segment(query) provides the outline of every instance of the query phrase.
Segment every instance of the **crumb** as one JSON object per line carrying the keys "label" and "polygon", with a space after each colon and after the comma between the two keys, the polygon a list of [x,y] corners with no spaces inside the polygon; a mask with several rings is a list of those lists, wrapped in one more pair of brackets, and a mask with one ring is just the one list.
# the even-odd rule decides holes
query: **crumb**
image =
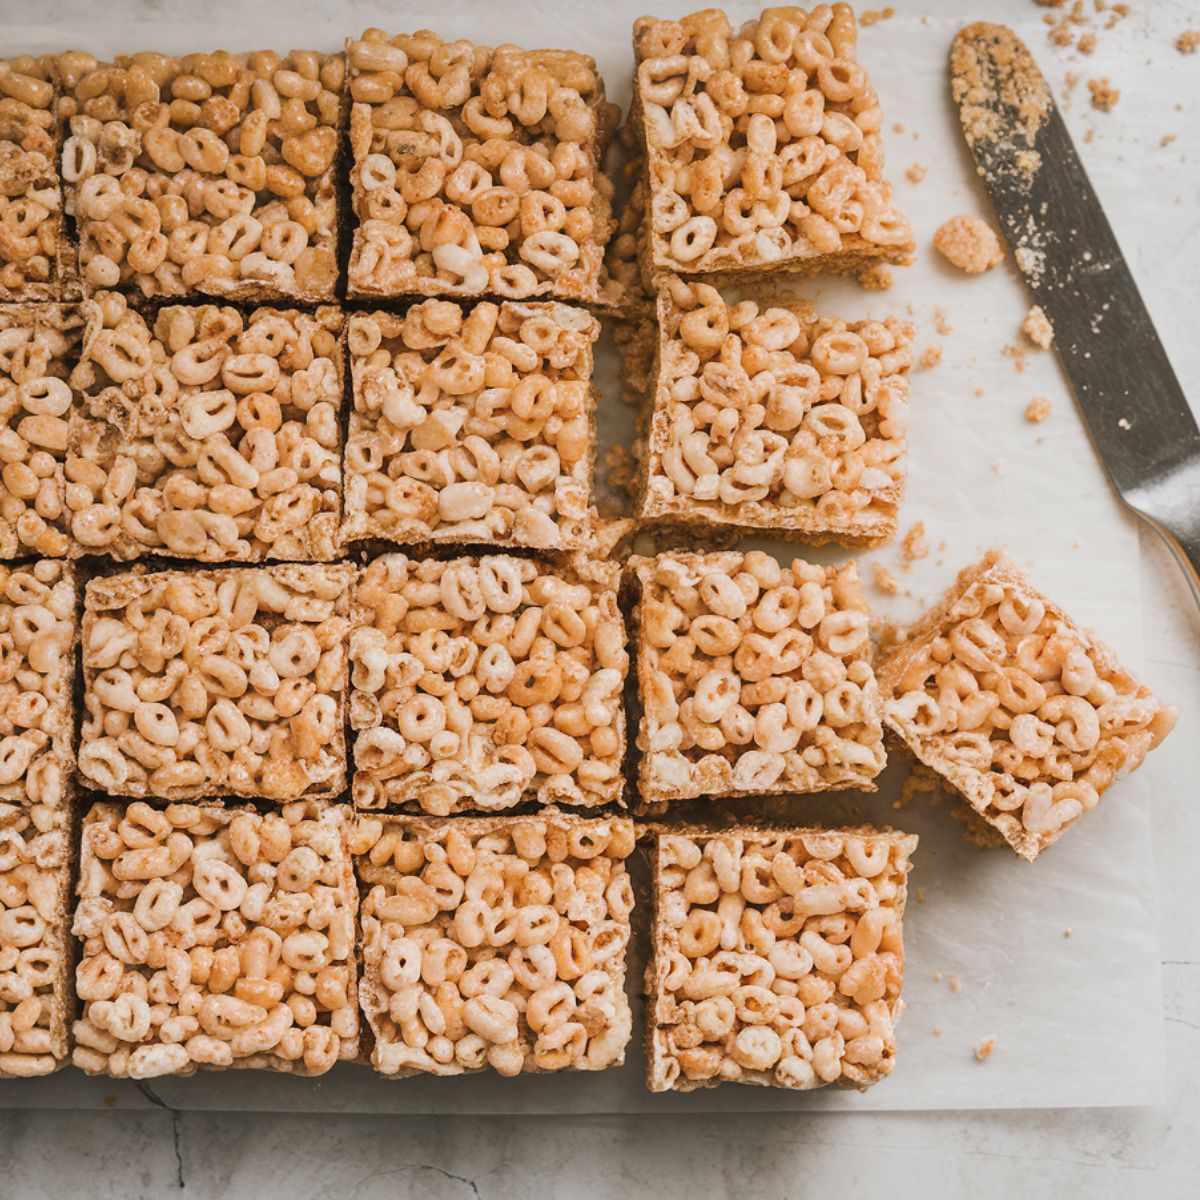
{"label": "crumb", "polygon": [[898,590],[898,584],[895,578],[887,568],[880,563],[873,563],[872,568],[873,583],[879,590],[889,595],[895,595]]}
{"label": "crumb", "polygon": [[898,135],[903,134],[905,128],[902,122],[897,121],[893,123],[892,128],[893,132]]}
{"label": "crumb", "polygon": [[1182,54],[1194,54],[1200,46],[1200,30],[1186,30],[1179,35],[1175,42],[1175,48]]}
{"label": "crumb", "polygon": [[1091,32],[1080,34],[1077,44],[1077,48],[1080,53],[1087,55],[1091,55],[1094,51],[1096,43],[1096,35]]}
{"label": "crumb", "polygon": [[928,795],[930,808],[939,805],[946,797],[947,793],[940,776],[930,768],[916,761],[904,781],[899,795],[892,805],[893,811],[901,811],[912,805],[919,795]]}
{"label": "crumb", "polygon": [[1012,359],[1014,366],[1014,370],[1019,373],[1023,372],[1026,367],[1026,349],[1020,344],[1013,343],[1007,344],[1001,348],[1001,354]]}
{"label": "crumb", "polygon": [[1050,416],[1052,409],[1051,401],[1043,396],[1035,396],[1026,407],[1024,414],[1026,420],[1031,423],[1039,423],[1045,420]]}
{"label": "crumb", "polygon": [[1036,2],[1039,6],[1049,8],[1057,8],[1062,7],[1066,0],[1036,0]]}
{"label": "crumb", "polygon": [[1119,428],[1120,428],[1124,431],[1129,431],[1132,427],[1132,425],[1128,418],[1122,417],[1117,422]]}
{"label": "crumb", "polygon": [[869,291],[886,291],[890,289],[895,281],[890,268],[885,264],[876,264],[861,272],[858,277],[859,285]]}
{"label": "crumb", "polygon": [[952,332],[952,327],[949,322],[948,317],[944,310],[939,307],[934,307],[934,322],[935,328],[939,335],[946,336]]}
{"label": "crumb", "polygon": [[887,20],[894,16],[895,10],[893,7],[889,6],[881,10],[868,10],[864,11],[859,15],[858,20],[859,25],[863,27],[869,27],[881,21]]}
{"label": "crumb", "polygon": [[932,981],[936,983],[940,983],[944,977],[940,971],[935,970],[932,974]]}
{"label": "crumb", "polygon": [[931,1030],[932,1036],[937,1037],[941,1037],[943,1032],[940,1027],[936,1027]]}
{"label": "crumb", "polygon": [[1165,134],[1160,138],[1159,145],[1162,147],[1167,147],[1177,140],[1178,135],[1175,133],[1168,133],[1170,134]]}
{"label": "crumb", "polygon": [[1072,928],[1068,927],[1064,929],[1063,934],[1064,938],[1070,938],[1072,935]]}
{"label": "crumb", "polygon": [[1088,80],[1088,87],[1091,94],[1091,102],[1093,107],[1104,112],[1111,111],[1118,101],[1120,96],[1120,90],[1111,85],[1107,78]]}
{"label": "crumb", "polygon": [[986,1062],[991,1056],[996,1046],[996,1040],[995,1036],[990,1036],[977,1044],[974,1049],[975,1058],[980,1062]]}
{"label": "crumb", "polygon": [[916,902],[920,904],[925,903],[926,896],[925,887],[918,887],[915,894]]}
{"label": "crumb", "polygon": [[901,548],[903,560],[903,569],[908,570],[913,563],[927,557],[929,553],[929,546],[925,536],[925,526],[923,521],[917,521],[909,530],[902,539]]}
{"label": "crumb", "polygon": [[980,218],[969,216],[956,216],[941,225],[934,235],[934,246],[952,265],[969,274],[982,273],[1002,261],[1004,256],[1003,248],[999,237],[993,228]]}
{"label": "crumb", "polygon": [[1049,34],[1049,39],[1052,44],[1059,46],[1068,46],[1072,44],[1073,40],[1073,35],[1069,24],[1065,19],[1053,26]]}
{"label": "crumb", "polygon": [[1088,129],[1085,133],[1083,138],[1084,144],[1091,144],[1094,140],[1096,133],[1095,127]]}
{"label": "crumb", "polygon": [[1021,330],[1034,345],[1042,349],[1048,349],[1052,343],[1054,335],[1053,326],[1042,308],[1038,305],[1033,305],[1029,310],[1021,325]]}
{"label": "crumb", "polygon": [[925,347],[921,353],[918,364],[920,369],[928,370],[934,367],[940,363],[943,352],[942,346],[937,344],[932,344]]}
{"label": "crumb", "polygon": [[913,162],[907,169],[905,173],[908,180],[914,184],[918,184],[926,177],[927,169],[925,165],[918,162]]}
{"label": "crumb", "polygon": [[952,976],[949,982],[949,988],[952,994],[957,994],[960,992],[962,987],[961,980],[956,976]]}
{"label": "crumb", "polygon": [[998,476],[1003,475],[1004,471],[1004,460],[1000,458],[997,458],[992,461],[991,466],[992,472]]}

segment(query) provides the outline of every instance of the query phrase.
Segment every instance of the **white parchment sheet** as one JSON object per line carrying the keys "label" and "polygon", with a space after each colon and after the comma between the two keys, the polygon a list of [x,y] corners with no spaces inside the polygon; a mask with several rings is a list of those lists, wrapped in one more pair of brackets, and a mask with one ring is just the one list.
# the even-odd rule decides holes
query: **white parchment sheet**
{"label": "white parchment sheet", "polygon": [[[852,798],[845,815],[904,827],[920,833],[904,930],[908,959],[897,1068],[891,1078],[865,1094],[830,1090],[798,1094],[730,1085],[685,1096],[655,1096],[644,1091],[639,1023],[625,1068],[591,1075],[386,1081],[360,1066],[341,1066],[319,1081],[237,1071],[153,1081],[153,1098],[175,1108],[389,1112],[524,1113],[981,1108],[1132,1105],[1160,1102],[1163,1084],[1162,1012],[1146,787],[1135,777],[1115,785],[1096,810],[1032,867],[1007,851],[970,848],[944,806],[891,811],[905,769],[896,763],[877,796]],[[972,14],[1017,26],[1056,83],[1064,64],[1046,42],[1041,9],[1021,0],[967,6],[947,0],[922,15],[912,6],[861,33],[861,54],[885,105],[889,173],[916,229],[921,259],[881,295],[845,282],[800,287],[822,307],[848,317],[900,313],[918,323],[918,345],[943,344],[941,365],[912,373],[911,475],[901,528],[923,520],[932,553],[905,573],[896,547],[870,554],[897,574],[903,593],[891,600],[867,589],[882,614],[908,619],[988,546],[1003,543],[1076,618],[1098,629],[1136,672],[1142,659],[1137,532],[1108,489],[1053,355],[1030,350],[1023,372],[999,352],[1016,334],[1028,304],[1010,264],[974,280],[952,271],[933,254],[929,239],[940,221],[959,212],[986,213],[948,98],[945,61],[953,31]],[[165,4],[152,24],[127,0],[80,6],[71,29],[33,25],[37,6],[3,0],[5,53],[85,47],[102,55],[148,48],[167,50],[335,47],[370,24],[394,30],[431,24],[444,36],[583,49],[598,58],[612,96],[625,107],[631,66],[630,27],[646,0],[563,0],[529,3],[441,0],[434,8],[346,0],[335,6],[300,0],[211,0],[183,11]],[[128,1081],[90,1080],[70,1069],[46,1080],[0,1084],[0,1107],[142,1107],[156,1101]],[[1106,194],[1135,200],[1140,182],[1107,156]],[[1052,417],[1034,427],[1021,414],[1035,394],[1053,401]],[[626,417],[610,393],[603,424],[619,429]],[[994,1035],[996,1051],[985,1065],[975,1060],[974,1044]],[[903,176],[913,161],[929,169],[919,186]],[[934,307],[941,306],[954,332],[936,333]],[[1132,18],[1114,37],[1146,37]],[[696,7],[662,2],[655,11],[668,16]],[[751,4],[729,5],[735,22],[751,14]]]}

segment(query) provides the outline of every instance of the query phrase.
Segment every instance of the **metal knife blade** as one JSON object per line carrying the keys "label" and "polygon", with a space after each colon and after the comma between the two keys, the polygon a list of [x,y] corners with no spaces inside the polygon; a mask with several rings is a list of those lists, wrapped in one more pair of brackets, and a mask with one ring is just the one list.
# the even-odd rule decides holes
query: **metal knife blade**
{"label": "metal knife blade", "polygon": [[953,42],[950,59],[951,85],[966,139],[1030,295],[1045,310],[1055,330],[1055,344],[1096,447],[1112,483],[1125,502],[1163,535],[1183,566],[1200,604],[1200,431],[1044,77],[1025,46],[1007,26],[977,22],[961,30]]}

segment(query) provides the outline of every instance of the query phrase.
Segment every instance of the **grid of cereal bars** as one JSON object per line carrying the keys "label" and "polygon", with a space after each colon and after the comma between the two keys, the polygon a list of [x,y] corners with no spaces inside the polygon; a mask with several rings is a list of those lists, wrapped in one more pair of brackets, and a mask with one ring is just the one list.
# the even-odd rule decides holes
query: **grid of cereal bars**
{"label": "grid of cereal bars", "polygon": [[647,1046],[649,1089],[687,1091],[728,1081],[801,1090],[837,1083],[865,1087],[889,1075],[895,1063],[895,1024],[900,1012],[904,959],[902,927],[907,877],[917,836],[876,829],[766,829],[737,827],[719,832],[688,830],[655,833],[651,848],[655,910],[648,988]]}
{"label": "grid of cereal bars", "polygon": [[1019,856],[1032,861],[1095,805],[1116,778],[1136,768],[1173,728],[1178,710],[1161,702],[1122,667],[1113,652],[1032,586],[1022,571],[1002,552],[992,551],[978,564],[962,571],[950,592],[914,626],[878,669],[885,722],[915,756],[964,796],[973,813],[1000,834]]}
{"label": "grid of cereal bars", "polygon": [[631,1033],[631,1013],[625,990],[625,963],[634,893],[624,862],[634,849],[634,826],[628,818],[585,819],[548,809],[534,816],[444,820],[361,817],[354,851],[362,890],[363,1010],[375,1036],[372,1064],[385,1076],[458,1075],[491,1067],[505,1077],[525,1072],[594,1071],[621,1064]]}
{"label": "grid of cereal bars", "polygon": [[168,806],[96,804],[84,820],[78,896],[72,931],[82,945],[74,983],[83,1008],[74,1030],[73,1063],[89,1073],[137,1079],[190,1074],[201,1068],[258,1067],[315,1076],[358,1054],[355,948],[356,889],[347,841],[349,809],[301,800],[265,816],[247,806],[175,804]]}
{"label": "grid of cereal bars", "polygon": [[664,554],[631,563],[639,584],[636,655],[642,715],[638,738],[640,795],[646,802],[823,791],[842,787],[870,791],[885,762],[877,686],[872,666],[867,610],[855,564],[825,568],[796,559],[786,568],[762,551]]}
{"label": "grid of cereal bars", "polygon": [[592,58],[573,51],[478,46],[466,40],[447,42],[429,31],[391,37],[380,29],[368,29],[359,40],[348,40],[351,171],[355,227],[348,273],[351,296],[477,296],[487,293],[514,300],[544,296],[585,301],[598,299],[604,245],[611,234],[611,188],[598,163],[617,119]]}

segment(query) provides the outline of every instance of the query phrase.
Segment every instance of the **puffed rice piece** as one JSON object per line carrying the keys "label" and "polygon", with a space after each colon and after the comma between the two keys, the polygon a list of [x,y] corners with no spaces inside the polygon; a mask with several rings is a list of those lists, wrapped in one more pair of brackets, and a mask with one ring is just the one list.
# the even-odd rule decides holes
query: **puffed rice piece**
{"label": "puffed rice piece", "polygon": [[368,29],[360,39],[345,42],[349,69],[351,177],[356,224],[349,267],[350,296],[478,296],[486,293],[513,300],[542,296],[598,301],[603,248],[612,231],[611,186],[598,164],[619,112],[605,100],[603,82],[591,57],[572,51],[480,47],[464,40],[445,42],[429,30],[390,37],[380,29]]}
{"label": "puffed rice piece", "polygon": [[893,201],[891,186],[883,179],[882,114],[878,98],[856,56],[857,28],[851,6],[841,3],[811,9],[771,8],[735,31],[723,11],[711,8],[671,22],[643,16],[634,23],[636,70],[632,115],[647,151],[649,186],[646,202],[647,236],[643,272],[649,280],[664,272],[745,278],[766,273],[860,272],[875,263],[911,261],[914,245],[911,225]]}
{"label": "puffed rice piece", "polygon": [[635,614],[638,686],[642,712],[638,736],[640,797],[646,802],[810,792],[848,788],[874,792],[873,780],[885,763],[879,700],[868,634],[868,610],[855,563],[827,568],[796,559],[786,568],[765,552],[669,553],[629,560],[641,591]]}
{"label": "puffed rice piece", "polygon": [[196,571],[134,572],[93,579],[86,586],[82,638],[85,712],[77,763],[84,784],[111,795],[183,800],[232,795],[283,802],[336,795],[346,787],[344,708],[353,565],[300,565]]}
{"label": "puffed rice piece", "polygon": [[834,1083],[865,1088],[890,1074],[896,1061],[895,1025],[900,1013],[904,958],[902,927],[907,875],[917,836],[866,827],[851,829],[733,827],[719,832],[697,828],[655,834],[651,850],[654,902],[653,955],[648,977],[647,1074],[650,1091],[689,1091],[728,1082],[806,1090]]}
{"label": "puffed rice piece", "polygon": [[1160,701],[1121,666],[1114,652],[1033,587],[1023,572],[1000,550],[990,551],[978,565],[964,569],[947,595],[914,626],[878,669],[885,722],[915,756],[961,793],[974,812],[998,832],[1017,854],[1031,862],[1095,805],[1115,779],[1135,769],[1174,727],[1179,710]]}
{"label": "puffed rice piece", "polygon": [[68,945],[70,865],[66,807],[44,802],[9,803],[0,798],[0,1079],[44,1076],[58,1070],[68,1059],[67,1028],[71,1013]]}
{"label": "puffed rice piece", "polygon": [[54,64],[60,88],[59,115],[64,127],[62,166],[68,212],[74,215],[79,235],[79,270],[87,288],[133,290],[151,298],[201,294],[235,300],[293,299],[317,302],[335,299],[337,208],[334,173],[345,78],[345,56],[298,50],[283,57],[271,50],[233,56],[223,51],[174,57],[152,52],[136,53],[107,64],[80,50],[59,55]]}
{"label": "puffed rice piece", "polygon": [[851,323],[815,314],[810,304],[799,302],[764,303],[727,301],[714,287],[670,278],[659,295],[657,374],[640,503],[642,518],[769,530],[816,544],[875,545],[896,535],[907,460],[908,372],[912,362],[913,325],[894,318]]}
{"label": "puffed rice piece", "polygon": [[74,984],[83,1009],[73,1028],[73,1064],[89,1073],[136,1079],[193,1074],[197,1069],[260,1068],[313,1076],[358,1055],[359,1026],[355,956],[356,887],[348,845],[350,808],[300,800],[264,816],[249,806],[218,804],[96,804],[84,820],[77,905],[71,930],[82,946]]}
{"label": "puffed rice piece", "polygon": [[0,464],[0,560],[28,556],[65,557],[70,549],[64,473],[70,417],[76,403],[68,380],[79,348],[82,320],[74,305],[0,305]]}
{"label": "puffed rice piece", "polygon": [[362,894],[363,975],[360,990],[361,1007],[374,1035],[373,1067],[387,1077],[462,1075],[491,1067],[503,1076],[566,1070],[595,1071],[622,1064],[633,1023],[624,982],[634,893],[624,862],[635,846],[634,827],[628,818],[584,819],[549,809],[534,816],[437,820],[361,816],[352,841]]}
{"label": "puffed rice piece", "polygon": [[595,451],[593,350],[600,324],[584,310],[554,302],[482,302],[470,307],[443,299],[414,304],[402,317],[383,312],[352,314],[347,322],[354,400],[345,454],[345,540],[380,538],[404,544],[465,543],[557,550],[582,548],[588,538],[592,464]]}
{"label": "puffed rice piece", "polygon": [[362,573],[355,595],[363,619],[350,640],[350,725],[355,730],[353,798],[361,810],[406,805],[436,816],[471,809],[494,811],[513,807],[524,799],[589,807],[621,800],[625,741],[623,693],[628,666],[624,623],[617,601],[618,563],[577,561],[564,569],[532,559],[498,555],[422,561],[391,553],[374,560]]}
{"label": "puffed rice piece", "polygon": [[82,305],[87,324],[81,359],[71,378],[81,398],[70,424],[66,496],[74,553],[100,554],[124,561],[151,555],[207,561],[331,560],[339,554],[342,479],[340,415],[343,401],[343,317],[336,307],[319,307],[313,313],[259,307],[247,313],[214,305],[161,307],[148,318],[129,308],[122,294],[105,291]]}

